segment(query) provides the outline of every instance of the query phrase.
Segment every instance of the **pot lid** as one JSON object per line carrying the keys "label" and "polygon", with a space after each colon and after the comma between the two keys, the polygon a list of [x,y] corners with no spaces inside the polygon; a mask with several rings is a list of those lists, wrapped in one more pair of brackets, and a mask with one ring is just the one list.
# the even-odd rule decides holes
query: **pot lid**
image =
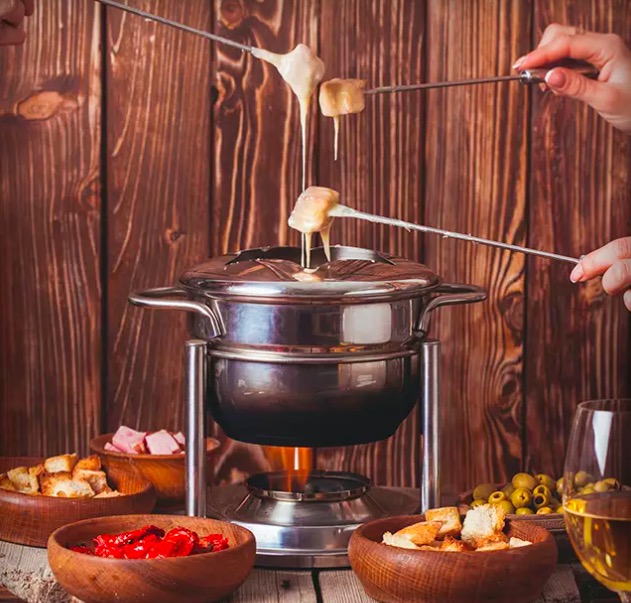
{"label": "pot lid", "polygon": [[364,249],[342,246],[331,246],[331,262],[327,261],[323,247],[312,249],[311,257],[312,269],[304,270],[301,265],[301,249],[296,247],[270,247],[246,250],[213,258],[189,270],[181,277],[180,282],[187,289],[213,297],[229,297],[252,298],[258,301],[295,301],[300,298],[312,302],[339,300],[353,301],[358,303],[377,299],[412,298],[428,292],[440,283],[439,277],[424,265],[395,256]]}

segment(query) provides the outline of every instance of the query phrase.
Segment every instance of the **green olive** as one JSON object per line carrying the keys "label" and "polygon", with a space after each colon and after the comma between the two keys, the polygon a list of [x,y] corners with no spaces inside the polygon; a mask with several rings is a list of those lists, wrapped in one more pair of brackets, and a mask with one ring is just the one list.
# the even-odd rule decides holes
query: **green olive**
{"label": "green olive", "polygon": [[556,489],[557,493],[561,496],[563,492],[563,488],[564,480],[565,479],[561,478],[557,481],[556,485]]}
{"label": "green olive", "polygon": [[583,495],[592,494],[596,491],[595,490],[593,486],[586,486],[580,490],[580,493]]}
{"label": "green olive", "polygon": [[554,512],[553,511],[549,506],[545,506],[538,509],[536,514],[551,514]]}
{"label": "green olive", "polygon": [[592,479],[590,475],[584,471],[578,471],[574,477],[574,485],[577,487],[583,487],[587,485]]}
{"label": "green olive", "polygon": [[556,486],[556,482],[553,478],[546,474],[539,474],[535,476],[538,484],[545,486],[550,490],[554,490]]}
{"label": "green olive", "polygon": [[606,481],[602,480],[597,482],[594,485],[594,490],[597,492],[601,493],[606,492],[610,490],[610,486]]}
{"label": "green olive", "polygon": [[485,484],[480,484],[475,487],[473,491],[473,499],[476,500],[482,499],[486,501],[489,497],[496,489],[495,485],[488,483],[483,483]]}
{"label": "green olive", "polygon": [[511,501],[514,507],[518,509],[529,506],[531,502],[532,498],[531,492],[527,489],[522,487],[516,489],[511,496]]}
{"label": "green olive", "polygon": [[542,494],[546,496],[550,499],[552,498],[552,494],[550,490],[547,486],[540,484],[533,490],[533,495]]}
{"label": "green olive", "polygon": [[537,483],[536,479],[532,475],[525,473],[518,473],[513,476],[512,481],[512,485],[517,489],[524,488],[530,490],[534,489],[536,487]]}
{"label": "green olive", "polygon": [[507,498],[510,498],[515,489],[515,488],[511,482],[509,482],[500,490],[505,494]]}
{"label": "green olive", "polygon": [[503,508],[506,513],[506,514],[510,515],[511,514],[515,514],[516,509],[515,508],[511,503],[510,501],[505,499],[497,503],[493,503],[494,505],[495,506]]}
{"label": "green olive", "polygon": [[516,515],[530,515],[534,514],[534,511],[528,507],[522,507],[516,509]]}
{"label": "green olive", "polygon": [[504,492],[500,491],[495,491],[489,496],[488,501],[489,503],[494,504],[498,503],[502,501],[507,500],[506,494]]}
{"label": "green olive", "polygon": [[476,507],[488,504],[486,500],[482,499],[476,499],[471,503],[470,508],[476,508]]}
{"label": "green olive", "polygon": [[539,509],[545,507],[549,507],[550,501],[551,500],[550,496],[544,493],[538,493],[533,496],[532,500],[532,504],[535,509]]}

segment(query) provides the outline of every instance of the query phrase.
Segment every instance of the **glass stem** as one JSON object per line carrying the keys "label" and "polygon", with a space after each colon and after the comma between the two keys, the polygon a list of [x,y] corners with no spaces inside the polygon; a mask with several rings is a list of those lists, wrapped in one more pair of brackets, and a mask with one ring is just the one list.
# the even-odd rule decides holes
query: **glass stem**
{"label": "glass stem", "polygon": [[627,592],[618,592],[618,594],[622,603],[631,603],[631,594]]}

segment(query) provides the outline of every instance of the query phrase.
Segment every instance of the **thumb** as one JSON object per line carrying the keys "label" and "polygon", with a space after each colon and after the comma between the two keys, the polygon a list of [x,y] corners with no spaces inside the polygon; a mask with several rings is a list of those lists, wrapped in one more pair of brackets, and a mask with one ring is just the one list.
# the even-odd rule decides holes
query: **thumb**
{"label": "thumb", "polygon": [[594,80],[592,80],[569,69],[563,68],[555,68],[548,72],[545,77],[546,84],[555,93],[582,101],[597,109],[603,95],[602,84]]}

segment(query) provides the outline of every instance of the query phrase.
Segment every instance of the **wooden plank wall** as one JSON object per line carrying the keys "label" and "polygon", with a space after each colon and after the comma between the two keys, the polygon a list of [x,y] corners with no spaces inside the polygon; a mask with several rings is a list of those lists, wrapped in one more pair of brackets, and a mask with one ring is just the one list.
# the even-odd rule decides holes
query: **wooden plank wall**
{"label": "wooden plank wall", "polygon": [[[133,309],[125,301],[130,290],[172,284],[183,269],[210,254],[264,244],[298,242],[284,225],[300,186],[298,104],[272,68],[237,51],[78,0],[50,0],[28,24],[30,39],[24,47],[0,52],[0,454],[39,454],[86,447],[90,436],[123,423],[148,429],[182,427],[182,344],[186,334],[184,316]],[[312,111],[309,182],[337,188],[350,205],[415,221],[577,255],[631,230],[630,140],[609,128],[588,109],[515,83],[371,98],[363,114],[343,120],[339,162],[332,161],[332,124]],[[585,397],[631,394],[630,320],[620,301],[605,297],[598,283],[573,286],[566,266],[473,246],[350,221],[336,227],[335,241],[392,251],[425,262],[449,280],[479,284],[490,290],[486,304],[438,311],[432,333],[443,341],[443,487],[451,493],[485,479],[500,479],[522,467],[559,473],[573,407]],[[530,0],[417,1],[401,0],[130,0],[134,6],[281,53],[304,41],[318,52],[327,65],[327,77],[362,77],[377,85],[508,73],[512,61],[535,44],[547,22],[556,21],[619,33],[631,42],[631,13],[626,0]],[[414,412],[392,439],[365,446],[317,451],[319,467],[367,472],[382,484],[417,484],[419,450],[418,418]],[[230,442],[216,430],[224,445],[217,469],[217,481],[230,482],[269,465],[260,447]]]}

